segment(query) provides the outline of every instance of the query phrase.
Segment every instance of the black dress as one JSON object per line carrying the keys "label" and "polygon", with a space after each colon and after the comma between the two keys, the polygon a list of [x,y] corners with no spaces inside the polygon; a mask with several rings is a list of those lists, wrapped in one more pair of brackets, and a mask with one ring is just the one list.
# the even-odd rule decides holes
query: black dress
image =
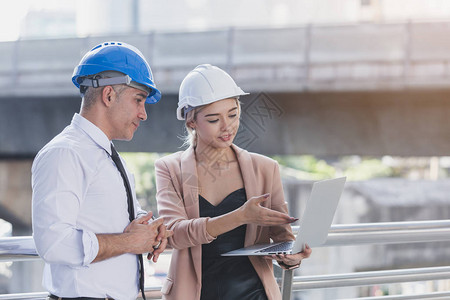
{"label": "black dress", "polygon": [[[246,228],[246,224],[233,230],[220,235],[211,243],[202,245],[202,281],[201,300],[267,300],[264,288],[256,272],[247,256],[237,257],[225,257],[219,256],[223,253],[243,247],[245,238]],[[219,204],[215,206],[199,195],[199,203],[200,217],[216,217],[230,212],[243,205],[246,201],[245,189],[242,188],[231,193]]]}

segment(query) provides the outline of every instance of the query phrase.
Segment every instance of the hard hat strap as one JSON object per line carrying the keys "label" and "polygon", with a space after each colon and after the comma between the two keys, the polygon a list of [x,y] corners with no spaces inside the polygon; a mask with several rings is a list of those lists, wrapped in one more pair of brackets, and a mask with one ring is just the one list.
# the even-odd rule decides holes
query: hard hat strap
{"label": "hard hat strap", "polygon": [[79,86],[85,86],[97,88],[97,87],[111,85],[123,84],[130,85],[131,81],[132,81],[131,78],[127,75],[123,76],[108,78],[83,78],[79,84],[81,85]]}
{"label": "hard hat strap", "polygon": [[194,109],[195,109],[195,107],[187,105],[187,107],[186,105],[183,109],[184,118],[186,119],[187,115],[188,112]]}

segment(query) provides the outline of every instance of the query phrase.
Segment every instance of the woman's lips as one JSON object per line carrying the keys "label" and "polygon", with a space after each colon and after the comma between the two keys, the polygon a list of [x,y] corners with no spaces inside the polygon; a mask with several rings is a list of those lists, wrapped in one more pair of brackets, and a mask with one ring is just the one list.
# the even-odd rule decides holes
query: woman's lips
{"label": "woman's lips", "polygon": [[227,135],[223,135],[219,137],[221,140],[225,141],[225,142],[230,140],[232,138],[232,134],[225,134]]}

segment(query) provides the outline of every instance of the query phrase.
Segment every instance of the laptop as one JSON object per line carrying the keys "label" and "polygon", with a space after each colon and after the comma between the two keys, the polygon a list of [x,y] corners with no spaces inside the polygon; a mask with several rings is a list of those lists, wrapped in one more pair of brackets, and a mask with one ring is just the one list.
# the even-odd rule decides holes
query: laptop
{"label": "laptop", "polygon": [[291,241],[265,244],[260,244],[238,249],[222,254],[222,256],[248,256],[261,255],[284,254],[294,254],[303,251],[306,243],[310,247],[320,246],[326,241],[331,224],[341,195],[346,181],[346,176],[338,178],[314,182],[309,199],[308,199],[304,213],[301,219],[299,229],[297,233],[295,241]]}

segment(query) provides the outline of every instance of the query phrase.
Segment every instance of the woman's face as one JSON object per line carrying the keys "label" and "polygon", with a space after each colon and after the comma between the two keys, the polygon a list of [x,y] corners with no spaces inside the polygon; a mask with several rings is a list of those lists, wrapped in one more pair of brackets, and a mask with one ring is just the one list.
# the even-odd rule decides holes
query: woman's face
{"label": "woman's face", "polygon": [[229,147],[233,142],[239,127],[239,110],[237,100],[234,98],[227,98],[208,105],[197,113],[196,120],[189,124],[190,127],[196,130],[197,136],[197,146],[208,146],[216,148],[222,148]]}

